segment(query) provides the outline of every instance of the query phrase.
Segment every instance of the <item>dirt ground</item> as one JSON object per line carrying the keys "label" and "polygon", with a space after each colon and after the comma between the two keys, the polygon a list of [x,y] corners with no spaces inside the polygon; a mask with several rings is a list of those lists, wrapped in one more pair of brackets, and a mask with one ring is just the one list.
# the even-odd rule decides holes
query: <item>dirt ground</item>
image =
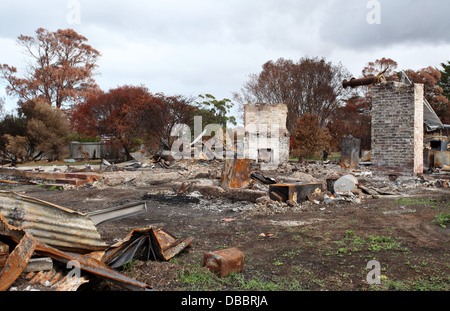
{"label": "dirt ground", "polygon": [[[98,230],[104,240],[111,244],[127,235],[132,229],[152,226],[163,229],[182,239],[194,237],[191,246],[167,262],[157,261],[134,261],[121,270],[126,274],[161,291],[201,290],[221,291],[226,290],[311,291],[343,291],[406,290],[445,291],[450,290],[450,228],[441,226],[436,221],[439,215],[450,214],[450,190],[446,188],[425,187],[412,190],[406,195],[387,195],[376,198],[367,197],[359,203],[343,202],[324,203],[304,202],[299,209],[280,209],[275,213],[259,212],[254,203],[189,194],[180,196],[174,195],[171,185],[153,186],[82,187],[78,189],[51,190],[33,185],[7,185],[7,189],[78,211],[88,212],[131,202],[146,200],[148,210],[144,214],[98,225]],[[201,266],[204,253],[232,247],[236,247],[245,254],[244,270],[222,279],[217,277]],[[79,290],[97,291],[122,290],[105,280],[84,284]],[[370,260],[378,261],[381,268],[381,284],[369,285],[366,279],[374,267],[367,265]]]}

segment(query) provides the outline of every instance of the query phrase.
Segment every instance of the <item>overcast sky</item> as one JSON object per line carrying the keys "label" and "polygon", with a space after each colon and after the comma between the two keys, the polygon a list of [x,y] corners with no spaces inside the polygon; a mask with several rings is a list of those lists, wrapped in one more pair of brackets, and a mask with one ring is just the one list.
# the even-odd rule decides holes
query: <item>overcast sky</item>
{"label": "overcast sky", "polygon": [[[210,93],[218,99],[232,98],[232,92],[238,92],[250,74],[260,72],[262,65],[269,60],[275,60],[281,57],[296,60],[305,57],[323,57],[336,64],[340,62],[356,77],[360,76],[362,68],[370,61],[386,57],[396,60],[400,69],[417,69],[432,66],[440,68],[440,64],[450,60],[450,0],[319,0],[315,1],[297,0],[152,0],[148,1],[84,0],[1,0],[0,5],[0,63],[22,68],[25,64],[25,57],[17,43],[17,37],[22,34],[33,36],[36,29],[42,27],[52,31],[69,28],[88,38],[88,43],[103,54],[98,63],[96,81],[104,91],[126,84],[147,86],[152,93],[162,92],[168,95],[182,94],[188,96]],[[0,97],[6,98],[7,110],[14,109],[17,99],[8,97],[5,92],[5,85],[0,83]]]}

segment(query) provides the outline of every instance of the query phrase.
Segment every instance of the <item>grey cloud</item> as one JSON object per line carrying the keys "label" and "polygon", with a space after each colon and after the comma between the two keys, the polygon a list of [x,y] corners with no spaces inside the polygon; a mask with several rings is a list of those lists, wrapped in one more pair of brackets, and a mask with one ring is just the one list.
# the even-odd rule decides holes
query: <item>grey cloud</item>
{"label": "grey cloud", "polygon": [[[365,19],[369,10],[366,6],[369,0],[332,0],[310,1],[287,0],[245,1],[232,0],[224,1],[199,0],[179,1],[170,0],[160,1],[114,1],[98,0],[94,1],[78,0],[81,5],[81,25],[71,25],[67,23],[68,1],[52,0],[35,1],[27,0],[4,0],[0,5],[2,15],[0,31],[0,37],[16,38],[19,34],[31,34],[39,27],[55,30],[59,28],[74,28],[82,30],[95,26],[133,41],[139,40],[153,42],[184,44],[221,43],[225,45],[258,43],[265,47],[278,47],[298,50],[322,43],[344,48],[358,49],[370,47],[389,46],[396,43],[415,42],[433,43],[450,42],[450,20],[448,16],[450,5],[449,0],[378,0],[381,4],[381,25],[369,25]],[[313,43],[312,39],[322,40]]]}
{"label": "grey cloud", "polygon": [[66,1],[45,0],[37,1],[28,0],[26,1],[2,0],[0,4],[0,37],[7,38],[17,38],[20,34],[29,35],[34,35],[34,31],[41,27],[56,30],[60,24],[66,24],[67,5]]}
{"label": "grey cloud", "polygon": [[181,43],[185,44],[221,43],[225,45],[254,43],[258,42],[267,46],[286,44],[293,40],[292,33],[305,37],[308,33],[302,33],[306,28],[306,24],[311,13],[322,5],[309,1],[236,1],[194,1],[156,1],[144,2],[116,2],[96,1],[92,3],[87,1],[82,1],[82,22],[89,24],[96,24],[112,32],[121,33],[134,40],[143,40],[158,41],[162,43]]}
{"label": "grey cloud", "polygon": [[[88,38],[90,44],[101,52],[98,80],[105,89],[126,83],[145,84],[154,91],[164,91],[168,93],[184,93],[217,92],[217,97],[230,97],[229,92],[238,91],[249,74],[258,72],[264,62],[281,57],[299,59],[304,56],[339,57],[334,61],[341,61],[348,66],[358,62],[357,57],[364,57],[372,60],[373,51],[381,52],[399,42],[398,54],[407,59],[408,50],[400,49],[408,44],[450,42],[450,21],[447,17],[450,7],[448,0],[381,0],[381,25],[369,25],[366,21],[368,0],[322,0],[318,1],[296,0],[154,0],[150,1],[78,0],[81,6],[81,25],[72,25],[67,22],[68,0],[2,0],[0,4],[0,37],[16,39],[20,34],[33,35],[36,28],[43,27],[51,30],[72,28]],[[16,51],[0,50],[0,58],[9,58]]]}
{"label": "grey cloud", "polygon": [[399,0],[393,1],[379,0],[381,11],[381,24],[368,24],[366,18],[371,9],[366,7],[369,0],[347,0],[345,1],[336,1],[329,10],[327,16],[322,25],[320,32],[322,40],[332,43],[341,48],[360,49],[365,49],[373,47],[388,47],[393,45],[406,43],[411,44],[436,44],[450,42],[450,20],[447,15],[450,10],[450,2],[446,0]]}

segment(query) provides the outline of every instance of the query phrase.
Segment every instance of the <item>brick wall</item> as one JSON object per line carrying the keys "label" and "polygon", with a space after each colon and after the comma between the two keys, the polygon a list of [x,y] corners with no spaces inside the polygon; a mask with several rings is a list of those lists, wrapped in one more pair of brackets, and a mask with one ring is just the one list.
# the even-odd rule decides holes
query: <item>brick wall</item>
{"label": "brick wall", "polygon": [[423,174],[423,84],[416,84],[412,85],[395,82],[386,82],[372,87],[372,166],[374,172],[385,173],[390,173],[404,175]]}

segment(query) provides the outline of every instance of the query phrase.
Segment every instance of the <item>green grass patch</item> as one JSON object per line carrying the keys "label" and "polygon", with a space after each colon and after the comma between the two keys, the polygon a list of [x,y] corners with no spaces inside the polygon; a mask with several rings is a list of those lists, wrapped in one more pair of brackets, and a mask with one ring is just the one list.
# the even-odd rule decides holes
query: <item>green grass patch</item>
{"label": "green grass patch", "polygon": [[368,237],[368,250],[371,251],[377,252],[383,250],[400,250],[401,248],[401,244],[393,238],[384,236],[380,237],[378,236],[372,235]]}
{"label": "green grass patch", "polygon": [[381,287],[375,288],[374,289],[384,290],[403,291],[446,291],[450,290],[450,284],[448,278],[436,277],[421,277],[421,278],[414,280],[400,281],[402,280],[388,280],[382,281]]}
{"label": "green grass patch", "polygon": [[238,290],[276,291],[285,290],[295,290],[299,288],[299,284],[281,278],[276,281],[265,280],[262,278],[257,276],[247,279],[245,277],[242,273],[231,273],[228,277],[220,278],[205,268],[195,267],[196,268],[184,269],[178,274],[178,281],[189,290],[207,291],[212,290],[220,290],[225,288],[229,289]]}
{"label": "green grass patch", "polygon": [[372,252],[376,252],[386,250],[396,250],[405,252],[409,250],[403,247],[398,240],[388,236],[381,236],[371,235],[366,238],[363,238],[355,234],[354,230],[347,230],[345,233],[345,237],[341,240],[333,241],[339,248],[334,252],[336,253],[330,252],[326,253],[327,256],[335,254],[342,257],[344,255],[351,255],[351,253],[358,252],[365,250]]}
{"label": "green grass patch", "polygon": [[438,214],[437,216],[436,214],[434,221],[433,219],[433,223],[438,225],[443,228],[447,228],[447,224],[448,226],[450,223],[450,214]]}
{"label": "green grass patch", "polygon": [[179,274],[179,281],[193,290],[200,290],[213,289],[218,287],[219,283],[216,276],[208,270],[204,268],[196,267],[197,268],[183,269]]}

